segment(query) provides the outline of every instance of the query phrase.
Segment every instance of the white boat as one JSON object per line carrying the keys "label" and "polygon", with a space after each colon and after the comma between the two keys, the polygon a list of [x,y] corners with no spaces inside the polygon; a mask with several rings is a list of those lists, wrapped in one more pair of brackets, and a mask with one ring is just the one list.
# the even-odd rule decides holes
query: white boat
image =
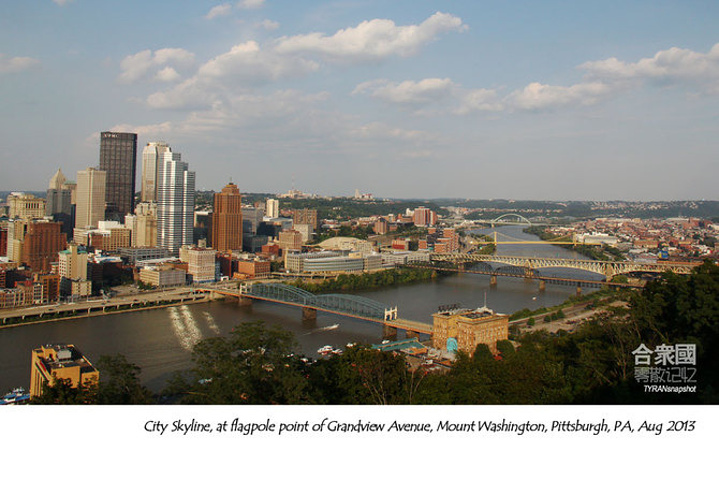
{"label": "white boat", "polygon": [[339,328],[339,324],[335,324],[328,326],[319,328],[318,330],[320,331],[324,331],[333,330]]}
{"label": "white boat", "polygon": [[14,389],[10,392],[3,396],[0,400],[0,405],[9,405],[27,402],[30,398],[30,394],[24,390],[24,388],[20,387]]}
{"label": "white boat", "polygon": [[333,351],[333,347],[330,345],[325,345],[317,350],[317,353],[322,354],[328,354],[332,352]]}

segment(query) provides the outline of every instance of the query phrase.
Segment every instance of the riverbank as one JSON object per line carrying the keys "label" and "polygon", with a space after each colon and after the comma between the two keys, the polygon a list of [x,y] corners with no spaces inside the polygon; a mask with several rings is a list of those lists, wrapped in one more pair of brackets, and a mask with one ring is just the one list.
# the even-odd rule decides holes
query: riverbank
{"label": "riverbank", "polygon": [[438,277],[438,273],[431,270],[420,270],[400,267],[398,268],[369,273],[341,275],[336,278],[324,280],[320,282],[307,282],[300,279],[289,284],[315,294],[322,293],[342,293],[368,291],[389,287],[432,281]]}
{"label": "riverbank", "polygon": [[151,292],[135,295],[133,299],[118,298],[100,303],[96,301],[88,301],[64,305],[37,306],[24,309],[5,312],[0,329],[29,325],[62,321],[139,311],[165,308],[177,305],[203,303],[211,301],[209,295],[196,295],[186,289],[176,291]]}
{"label": "riverbank", "polygon": [[[608,245],[592,245],[578,244],[572,245],[560,244],[559,247],[577,252],[591,259],[599,261],[622,261],[626,260],[624,254],[619,250]],[[545,227],[537,226],[532,226],[524,229],[522,232],[538,236],[541,240],[548,241],[563,241],[570,242],[573,236],[569,235],[558,238],[551,234],[545,231]]]}
{"label": "riverbank", "polygon": [[592,316],[597,313],[604,310],[609,306],[615,306],[619,304],[626,304],[628,292],[621,290],[602,289],[586,295],[576,295],[570,297],[559,305],[532,310],[525,308],[510,315],[510,325],[520,325],[528,328],[539,327],[539,321],[545,324],[554,324],[560,321],[567,325],[573,325]]}

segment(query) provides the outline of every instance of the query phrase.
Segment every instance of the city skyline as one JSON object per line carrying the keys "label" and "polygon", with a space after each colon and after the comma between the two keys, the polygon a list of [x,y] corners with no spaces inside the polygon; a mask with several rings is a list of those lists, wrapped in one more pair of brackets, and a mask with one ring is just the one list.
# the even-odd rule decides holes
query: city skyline
{"label": "city skyline", "polygon": [[719,37],[715,32],[719,5],[706,2],[604,2],[600,5],[575,5],[557,1],[535,3],[378,1],[289,3],[277,1],[209,2],[123,2],[123,10],[82,1],[45,1],[39,5],[11,4],[0,23],[0,103],[3,107],[1,161],[8,171],[0,183],[0,190],[41,190],[58,167],[69,173],[96,166],[101,131],[138,133],[138,146],[163,140],[178,148],[190,164],[198,165],[197,190],[220,190],[229,177],[242,179],[237,186],[245,192],[282,192],[293,188],[322,195],[349,196],[357,189],[380,198],[504,198],[550,200],[719,200],[714,182],[719,172],[719,101]]}

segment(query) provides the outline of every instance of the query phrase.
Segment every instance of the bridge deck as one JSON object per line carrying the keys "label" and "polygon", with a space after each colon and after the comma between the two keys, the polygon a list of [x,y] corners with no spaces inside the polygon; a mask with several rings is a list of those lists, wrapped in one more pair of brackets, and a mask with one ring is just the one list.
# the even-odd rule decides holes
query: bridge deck
{"label": "bridge deck", "polygon": [[428,334],[432,334],[432,325],[411,320],[398,318],[393,320],[385,320],[381,318],[370,317],[349,312],[334,310],[320,306],[311,305],[248,294],[242,294],[237,290],[233,290],[206,288],[198,288],[195,290],[202,290],[239,298],[247,298],[297,307],[308,308],[315,310],[338,315],[372,322],[403,330],[408,330],[414,332]]}

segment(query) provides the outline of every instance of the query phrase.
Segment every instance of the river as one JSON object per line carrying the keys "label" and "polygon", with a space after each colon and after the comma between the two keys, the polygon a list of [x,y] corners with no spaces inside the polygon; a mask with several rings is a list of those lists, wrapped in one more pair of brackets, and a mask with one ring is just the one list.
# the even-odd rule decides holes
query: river
{"label": "river", "polygon": [[[144,384],[156,391],[160,390],[174,371],[191,368],[191,348],[200,339],[229,333],[238,322],[262,320],[271,325],[277,325],[294,333],[302,353],[316,356],[316,350],[323,345],[343,346],[350,342],[375,343],[381,341],[382,327],[377,324],[318,312],[317,322],[313,325],[303,325],[299,308],[258,302],[249,307],[240,307],[235,302],[219,302],[196,304],[23,326],[0,330],[0,394],[16,386],[29,386],[31,350],[42,344],[53,343],[73,343],[93,362],[103,355],[124,354],[128,360],[142,367],[141,378]],[[458,304],[464,307],[476,307],[485,304],[500,313],[511,313],[524,308],[532,309],[559,304],[575,292],[575,287],[548,284],[545,292],[539,292],[537,281],[500,276],[497,287],[490,287],[488,275],[462,274],[424,283],[363,292],[357,294],[398,308],[399,317],[431,323],[431,316],[439,305]],[[549,257],[582,258],[574,252],[557,246],[556,245],[499,245],[497,254]],[[537,240],[536,236],[525,234],[519,226],[502,226],[497,231],[517,239]],[[564,269],[564,277],[596,279],[597,275],[569,273]],[[489,229],[475,230],[476,233],[490,233]],[[337,324],[339,328],[327,328]]]}

